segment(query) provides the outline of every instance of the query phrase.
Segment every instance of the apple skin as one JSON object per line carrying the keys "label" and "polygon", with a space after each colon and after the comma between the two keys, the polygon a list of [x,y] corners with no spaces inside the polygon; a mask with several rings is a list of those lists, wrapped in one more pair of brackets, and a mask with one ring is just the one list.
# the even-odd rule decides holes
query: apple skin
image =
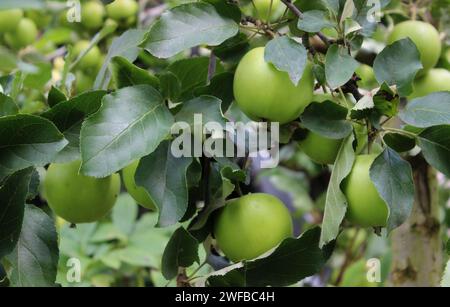
{"label": "apple skin", "polygon": [[136,202],[144,207],[153,211],[155,211],[156,207],[153,201],[152,201],[145,188],[136,185],[135,176],[136,170],[139,164],[139,160],[136,160],[122,170],[122,176],[124,183],[126,189]]}
{"label": "apple skin", "polygon": [[301,149],[310,159],[319,164],[334,164],[341,145],[342,143],[342,139],[331,139],[310,131],[305,139],[299,143]]}
{"label": "apple skin", "polygon": [[0,33],[4,33],[14,31],[23,17],[23,11],[20,9],[13,9],[9,10],[0,10]]}
{"label": "apple skin", "polygon": [[119,20],[126,19],[136,14],[139,8],[137,2],[133,0],[117,0],[112,3],[107,5],[106,8],[107,13],[109,17],[115,20]]}
{"label": "apple skin", "polygon": [[5,34],[5,40],[8,44],[17,49],[25,47],[35,42],[38,35],[38,30],[35,24],[31,19],[27,18],[22,18],[19,22],[16,28],[12,31]]}
{"label": "apple skin", "polygon": [[76,89],[77,93],[82,93],[87,91],[93,88],[94,82],[95,80],[89,74],[85,74],[83,71],[79,70],[75,72],[76,80],[75,78]]}
{"label": "apple skin", "polygon": [[297,118],[312,101],[314,81],[311,64],[307,64],[302,78],[297,86],[294,85],[286,72],[279,71],[271,64],[264,61],[264,47],[251,49],[241,60],[237,68],[234,79],[234,93],[237,104],[243,112],[253,120],[264,119],[282,124],[287,123]]}
{"label": "apple skin", "polygon": [[[96,46],[93,46],[89,51],[81,60],[78,64],[77,67],[78,67],[83,70],[94,69],[98,67],[100,61],[101,61],[102,57],[100,49]],[[75,59],[90,46],[90,42],[86,40],[81,40],[74,45],[73,49],[73,53],[74,59]]]}
{"label": "apple skin", "polygon": [[422,76],[414,81],[413,86],[413,93],[407,98],[410,100],[420,97],[426,96],[432,93],[442,91],[450,91],[450,73],[448,70],[441,68],[436,68],[428,71]]}
{"label": "apple skin", "polygon": [[[257,0],[253,0],[254,5],[256,10],[256,16],[262,20],[267,22],[270,18],[273,13],[276,12],[280,4],[280,0]],[[271,5],[271,1],[272,1],[272,8]]]}
{"label": "apple skin", "polygon": [[361,64],[356,70],[357,75],[361,78],[361,80],[357,82],[357,83],[359,87],[367,90],[371,90],[377,87],[378,85],[373,68],[365,64]]}
{"label": "apple skin", "polygon": [[245,195],[239,198],[228,201],[225,206],[218,213],[215,219],[214,230],[215,237],[220,248],[227,257],[234,262],[245,260],[253,259],[267,252],[275,247],[285,239],[291,237],[293,229],[292,220],[289,211],[279,199],[269,194],[259,193]]}
{"label": "apple skin", "polygon": [[439,33],[431,24],[420,21],[406,21],[398,24],[394,27],[394,29],[388,38],[388,44],[392,44],[396,41],[409,37],[416,45],[421,56],[421,61],[424,69],[419,73],[422,74],[426,71],[434,67],[437,63],[441,54],[442,46]]}
{"label": "apple skin", "polygon": [[357,156],[350,174],[344,181],[343,186],[343,190],[348,202],[347,219],[355,225],[363,227],[385,227],[387,223],[388,213],[388,206],[380,196],[370,177],[370,168],[377,156],[373,154],[369,155],[361,155]]}
{"label": "apple skin", "polygon": [[105,9],[102,3],[95,1],[91,1],[82,4],[81,15],[81,21],[84,27],[88,29],[93,30],[99,29],[103,25],[103,21],[105,14]]}
{"label": "apple skin", "polygon": [[88,177],[78,173],[81,164],[80,160],[65,164],[51,164],[47,172],[44,182],[44,194],[50,207],[55,214],[72,223],[88,223],[97,221],[106,215],[113,207],[120,192],[120,177],[117,173],[105,178],[96,178]]}

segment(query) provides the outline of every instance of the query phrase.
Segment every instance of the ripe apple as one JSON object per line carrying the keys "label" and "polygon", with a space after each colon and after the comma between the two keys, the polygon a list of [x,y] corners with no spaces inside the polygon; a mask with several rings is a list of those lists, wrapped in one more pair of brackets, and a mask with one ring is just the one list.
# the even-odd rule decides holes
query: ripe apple
{"label": "ripe apple", "polygon": [[255,120],[263,119],[284,124],[296,119],[303,111],[306,106],[312,102],[314,81],[311,65],[307,65],[303,75],[298,85],[294,85],[286,72],[279,71],[270,63],[265,62],[264,57],[264,47],[251,49],[241,60],[237,68],[234,79],[234,93],[237,104],[246,115]]}
{"label": "ripe apple", "polygon": [[283,203],[276,197],[268,194],[260,193],[246,195],[242,197],[228,201],[225,206],[221,209],[216,217],[214,227],[214,234],[219,247],[228,258],[234,262],[245,260],[253,259],[267,252],[292,235],[293,227],[290,213]]}
{"label": "ripe apple", "polygon": [[136,186],[135,177],[136,170],[139,164],[139,160],[136,160],[122,170],[122,173],[124,184],[128,192],[135,200],[139,204],[146,208],[155,211],[156,207],[145,188],[140,186]]}
{"label": "ripe apple", "polygon": [[79,174],[80,160],[65,164],[51,164],[47,172],[44,182],[44,194],[50,207],[54,212],[57,215],[72,223],[89,223],[99,220],[111,210],[115,203],[120,190],[120,176],[117,174],[101,179],[89,177]]}
{"label": "ripe apple", "polygon": [[416,79],[413,84],[413,90],[412,94],[408,98],[409,100],[420,97],[426,96],[432,93],[442,91],[450,91],[450,73],[448,70],[441,68],[436,68],[430,70],[423,75]]}
{"label": "ripe apple", "polygon": [[380,196],[370,177],[370,168],[377,156],[373,154],[369,155],[361,155],[357,156],[350,174],[344,181],[343,186],[343,190],[348,202],[347,219],[355,225],[363,227],[385,227],[387,223],[388,213],[388,206]]}
{"label": "ripe apple", "polygon": [[420,21],[405,21],[396,25],[388,38],[388,44],[392,44],[396,41],[409,37],[416,45],[421,56],[421,60],[423,67],[422,73],[434,67],[438,62],[441,52],[442,47],[439,33],[431,24]]}

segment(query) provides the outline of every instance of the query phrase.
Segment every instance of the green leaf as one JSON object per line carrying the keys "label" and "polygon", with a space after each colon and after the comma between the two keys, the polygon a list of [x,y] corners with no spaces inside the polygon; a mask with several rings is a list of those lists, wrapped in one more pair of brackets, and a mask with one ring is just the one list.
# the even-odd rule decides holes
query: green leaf
{"label": "green leaf", "polygon": [[427,96],[415,99],[409,102],[399,116],[406,123],[416,127],[425,128],[440,125],[450,125],[450,92],[436,92]]}
{"label": "green leaf", "polygon": [[169,141],[163,141],[154,152],[143,158],[141,160],[137,169],[135,177],[137,185],[145,188],[154,202],[157,206],[159,210],[159,217],[157,226],[162,227],[168,226],[177,223],[184,215],[188,206],[188,191],[186,175],[188,168],[194,159],[187,157],[176,158],[171,154],[171,145]]}
{"label": "green leaf", "polygon": [[25,205],[24,218],[20,236],[17,244],[13,252],[6,256],[5,261],[8,265],[8,277],[12,286],[17,287],[44,287],[55,286],[59,253],[58,248],[57,235],[53,220],[47,214],[37,207],[30,205]]}
{"label": "green leaf", "polygon": [[136,59],[139,54],[141,50],[138,46],[143,40],[147,31],[143,30],[132,29],[125,32],[121,35],[113,40],[103,64],[96,78],[94,85],[94,89],[107,89],[109,82],[110,84],[111,75],[108,70],[109,64],[112,58],[117,56],[121,56],[132,62]]}
{"label": "green leaf", "polygon": [[237,5],[233,3],[231,3],[221,0],[202,0],[213,5],[214,5],[218,13],[222,16],[232,19],[236,22],[239,23],[241,20],[241,15],[242,15],[241,11]]}
{"label": "green leaf", "polygon": [[[227,61],[234,62],[239,60],[248,51],[250,47],[249,40],[248,36],[244,33],[241,32],[237,35],[228,39],[218,46],[213,48],[212,51],[217,57],[223,61]],[[221,1],[223,0],[218,0]]]}
{"label": "green leaf", "polygon": [[145,49],[155,56],[161,58],[169,58],[184,50],[200,45],[204,45],[215,46],[219,45],[227,39],[235,36],[238,32],[239,28],[237,23],[231,19],[219,15],[213,5],[206,3],[190,3],[178,6],[164,13],[158,21],[151,28],[143,45]]}
{"label": "green leaf", "polygon": [[391,148],[400,153],[405,152],[411,150],[415,147],[416,143],[415,139],[405,135],[398,133],[387,133],[383,138],[384,142]]}
{"label": "green leaf", "polygon": [[[209,62],[209,57],[196,57],[194,58],[182,59],[171,64],[167,69],[170,72],[176,75],[181,84],[180,98],[183,100],[188,99],[195,98],[192,94],[193,90],[197,87],[207,85],[208,78]],[[216,67],[216,74],[223,72],[223,67],[218,63]]]}
{"label": "green leaf", "polygon": [[33,166],[42,166],[51,162],[55,159],[58,153],[66,146],[68,142],[58,130],[53,123],[46,119],[41,117],[30,115],[13,115],[0,118],[0,181],[15,172]]}
{"label": "green leaf", "polygon": [[50,107],[52,107],[59,103],[67,100],[67,98],[63,92],[62,92],[57,88],[53,86],[52,86],[49,92],[47,102]]}
{"label": "green leaf", "polygon": [[374,70],[376,78],[379,84],[385,82],[389,85],[396,85],[400,96],[408,96],[412,91],[412,83],[418,71],[423,68],[420,59],[420,54],[416,46],[411,39],[407,38],[398,41],[388,46],[380,53],[376,56],[374,63]]}
{"label": "green leaf", "polygon": [[198,248],[199,244],[195,238],[187,231],[183,227],[179,227],[174,233],[170,239],[164,251],[162,259],[162,274],[168,281],[177,276],[179,267],[185,268],[189,267],[196,262],[199,263]]}
{"label": "green leaf", "polygon": [[193,133],[195,128],[200,129],[200,131],[203,131],[203,127],[194,127],[194,116],[201,114],[202,116],[202,123],[203,125],[209,122],[215,122],[221,124],[224,128],[225,124],[225,119],[222,113],[221,108],[221,100],[215,97],[211,96],[201,96],[183,103],[180,110],[176,113],[174,117],[176,122],[183,122],[187,123],[191,128],[191,130]]}
{"label": "green leaf", "polygon": [[132,197],[128,194],[124,193],[119,196],[115,205],[112,211],[112,221],[115,226],[125,235],[130,235],[134,229],[136,220],[138,216],[138,207],[136,203]]}
{"label": "green leaf", "polygon": [[333,26],[333,23],[329,20],[329,16],[326,12],[319,10],[312,10],[303,13],[303,18],[298,20],[297,28],[303,31],[311,33],[316,33],[321,31],[322,29]]}
{"label": "green leaf", "polygon": [[6,255],[11,253],[18,241],[21,229],[24,212],[24,206],[28,193],[31,176],[33,168],[29,168],[19,171],[8,177],[0,188],[0,259]]}
{"label": "green leaf", "polygon": [[320,3],[332,13],[337,16],[338,12],[339,14],[340,4],[341,0],[319,0]]}
{"label": "green leaf", "polygon": [[341,189],[341,183],[351,172],[355,158],[355,153],[353,148],[354,136],[352,133],[342,144],[335,162],[327,192],[324,216],[322,224],[322,231],[320,241],[320,248],[336,239],[339,233],[339,228],[345,216],[347,209],[347,200]]}
{"label": "green leaf", "polygon": [[326,79],[331,88],[335,88],[339,87],[343,85],[350,80],[359,64],[353,57],[349,55],[346,49],[338,46],[337,44],[333,44],[328,50],[326,56],[325,69]]}
{"label": "green leaf", "polygon": [[98,111],[102,98],[106,95],[106,91],[93,91],[84,93],[69,100],[60,102],[52,108],[41,115],[43,117],[53,122],[56,126],[64,135],[69,142],[67,146],[59,153],[55,160],[60,163],[66,163],[80,159],[80,132],[83,121],[89,116]]}
{"label": "green leaf", "polygon": [[221,108],[222,112],[226,112],[229,107],[234,99],[233,88],[234,74],[229,72],[224,72],[215,76],[210,80],[210,84],[206,86],[196,88],[194,91],[194,95],[197,96],[206,95],[210,95],[219,98],[222,102]]}
{"label": "green leaf", "polygon": [[271,63],[279,70],[288,73],[291,80],[294,85],[298,85],[299,82],[303,75],[304,70],[307,64],[307,51],[304,46],[292,39],[286,36],[280,37],[272,40],[266,45],[264,57],[266,62]]}
{"label": "green leaf", "polygon": [[415,192],[411,166],[407,161],[403,160],[399,154],[390,148],[386,148],[374,161],[370,169],[370,176],[381,197],[387,203],[389,210],[389,215],[387,224],[388,233],[404,223],[411,213],[414,202],[414,198]]}
{"label": "green leaf", "polygon": [[14,115],[18,113],[18,111],[19,111],[17,106],[13,99],[8,96],[4,95],[5,94],[0,93],[0,117],[10,115]]}
{"label": "green leaf", "polygon": [[159,79],[146,70],[140,68],[136,66],[125,58],[118,56],[111,59],[111,68],[113,79],[118,89],[121,88],[135,85],[146,84],[159,89]]}
{"label": "green leaf", "polygon": [[331,255],[335,244],[330,244],[321,249],[319,248],[320,228],[316,227],[307,231],[298,238],[289,238],[285,240],[276,248],[274,252],[267,257],[244,263],[242,267],[230,271],[224,275],[214,275],[209,277],[207,281],[209,285],[214,287],[233,286],[246,287],[289,286],[309,276],[319,273]]}
{"label": "green leaf", "polygon": [[121,89],[104,97],[100,109],[83,123],[81,130],[81,151],[82,161],[81,172],[86,175],[96,177],[105,177],[125,167],[133,161],[153,152],[162,140],[168,136],[173,119],[160,94],[153,88],[147,85],[139,85]]}
{"label": "green leaf", "polygon": [[352,124],[346,120],[348,112],[348,109],[328,100],[320,103],[314,102],[308,106],[300,117],[303,125],[308,129],[325,137],[333,139],[341,139],[347,137],[353,130]]}
{"label": "green leaf", "polygon": [[17,58],[15,54],[8,49],[3,46],[0,46],[0,70],[5,71],[10,71],[16,68],[17,66]]}
{"label": "green leaf", "polygon": [[25,75],[24,84],[25,87],[32,88],[40,90],[50,81],[52,72],[52,66],[50,63],[46,62],[41,62],[39,63],[34,63],[35,68],[32,73],[28,73]]}
{"label": "green leaf", "polygon": [[373,118],[380,117],[383,115],[390,117],[394,117],[398,113],[399,98],[389,87],[386,83],[383,83],[379,89],[376,89],[364,95],[356,104],[351,111],[351,118],[356,119]]}
{"label": "green leaf", "polygon": [[160,86],[161,93],[165,99],[169,99],[172,101],[177,101],[181,93],[181,86],[182,88],[181,82],[175,74],[171,72],[165,72],[159,75],[158,75]]}
{"label": "green leaf", "polygon": [[40,192],[40,188],[41,180],[39,172],[34,168],[33,169],[30,180],[27,197],[26,198],[27,200],[31,200],[36,197],[39,193]]}
{"label": "green leaf", "polygon": [[212,164],[210,173],[209,177],[210,193],[210,198],[211,198],[209,206],[206,206],[198,215],[195,219],[190,227],[191,232],[192,231],[202,230],[201,229],[207,226],[208,221],[212,213],[225,205],[225,201],[228,196],[234,191],[234,186],[229,179],[224,176],[224,173],[229,166],[224,164],[222,158],[221,161],[223,163],[216,163]]}
{"label": "green leaf", "polygon": [[446,175],[448,177],[450,177],[450,125],[444,125],[440,126],[431,127],[426,129],[418,135],[418,143],[419,147],[421,147],[423,155],[428,163],[435,168]]}

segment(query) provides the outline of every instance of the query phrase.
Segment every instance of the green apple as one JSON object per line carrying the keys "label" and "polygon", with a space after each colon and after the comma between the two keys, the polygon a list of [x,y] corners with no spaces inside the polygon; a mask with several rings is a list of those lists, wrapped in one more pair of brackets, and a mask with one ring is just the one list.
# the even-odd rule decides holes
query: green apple
{"label": "green apple", "polygon": [[9,10],[0,10],[0,33],[10,32],[15,30],[23,16],[23,11],[20,9],[13,9]]}
{"label": "green apple", "polygon": [[256,16],[260,19],[264,21],[269,21],[271,16],[277,11],[280,4],[280,0],[253,0],[253,2],[256,12]]}
{"label": "green apple", "polygon": [[319,164],[333,164],[335,161],[341,145],[343,139],[333,139],[322,136],[314,132],[309,131],[306,138],[299,143],[301,149],[310,159]]}
{"label": "green apple", "polygon": [[363,227],[385,227],[387,223],[388,213],[388,209],[387,205],[381,197],[378,192],[370,177],[370,168],[377,156],[373,154],[368,155],[360,155],[356,157],[352,170],[348,177],[344,181],[343,186],[343,190],[348,202],[347,219],[355,225]]}
{"label": "green apple", "polygon": [[115,20],[119,20],[126,19],[132,16],[137,14],[138,8],[139,8],[137,2],[134,0],[116,0],[110,4],[106,5],[106,10],[109,17]]}
{"label": "green apple", "polygon": [[410,38],[416,45],[421,56],[421,60],[423,67],[422,73],[434,67],[438,62],[441,52],[442,47],[439,33],[431,24],[420,21],[405,21],[396,25],[388,38],[388,44],[392,44],[396,41],[406,38]]}
{"label": "green apple", "polygon": [[[98,67],[99,63],[100,62],[101,62],[102,57],[100,49],[96,46],[93,46],[89,51],[87,54],[85,54],[78,64],[78,67],[83,70],[94,69]],[[74,45],[73,50],[73,55],[75,59],[89,47],[90,43],[89,41],[85,40],[81,40]]]}
{"label": "green apple", "polygon": [[93,77],[88,74],[87,74],[80,70],[77,70],[75,74],[75,84],[76,92],[78,93],[82,93],[88,91],[92,89],[95,81]]}
{"label": "green apple", "polygon": [[135,181],[135,176],[136,170],[139,164],[139,160],[136,160],[128,166],[122,170],[122,175],[124,184],[128,192],[135,200],[139,204],[148,209],[152,210],[156,210],[156,207],[145,188],[137,185]]}
{"label": "green apple", "polygon": [[105,9],[102,3],[98,1],[91,1],[82,4],[81,15],[81,19],[82,25],[88,29],[92,30],[96,30],[102,27],[105,14]]}
{"label": "green apple", "polygon": [[80,160],[65,164],[51,164],[47,172],[44,182],[44,193],[50,207],[55,214],[72,223],[87,223],[94,222],[102,218],[111,210],[115,203],[120,190],[120,176],[116,174],[102,179],[89,177],[79,174]]}
{"label": "green apple", "polygon": [[5,34],[5,39],[8,44],[14,48],[18,48],[17,49],[25,47],[35,42],[38,35],[38,30],[35,24],[31,19],[27,18],[22,18],[14,30]]}
{"label": "green apple", "polygon": [[234,262],[245,260],[253,259],[258,257],[275,247],[285,239],[291,237],[293,229],[292,220],[289,211],[279,199],[272,195],[260,193],[246,195],[237,199],[229,200],[223,208],[218,213],[215,219],[214,226],[214,234],[219,247],[228,258]]}
{"label": "green apple", "polygon": [[357,75],[361,78],[361,80],[357,82],[357,83],[359,87],[367,90],[371,90],[377,87],[378,85],[373,68],[368,65],[364,64],[361,64],[356,70]]}
{"label": "green apple", "polygon": [[448,70],[441,68],[436,68],[430,70],[423,75],[416,79],[413,84],[413,90],[412,94],[408,98],[409,100],[420,97],[426,96],[432,93],[442,91],[450,91],[450,73]]}
{"label": "green apple", "polygon": [[298,85],[294,85],[286,72],[279,71],[270,63],[265,62],[264,55],[265,48],[261,47],[250,50],[241,60],[237,68],[234,79],[234,93],[237,104],[246,115],[255,120],[263,119],[284,124],[296,119],[311,102],[313,95],[314,80],[312,72],[312,68],[310,64],[306,66],[304,73]]}

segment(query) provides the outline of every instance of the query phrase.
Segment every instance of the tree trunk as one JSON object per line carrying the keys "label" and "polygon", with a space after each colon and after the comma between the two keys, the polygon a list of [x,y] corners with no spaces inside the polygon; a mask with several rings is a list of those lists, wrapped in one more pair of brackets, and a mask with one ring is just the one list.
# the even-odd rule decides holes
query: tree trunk
{"label": "tree trunk", "polygon": [[442,275],[443,259],[442,241],[440,235],[439,210],[436,171],[429,167],[422,157],[419,156],[414,158],[411,162],[413,166],[413,173],[416,189],[415,198],[415,202],[411,216],[404,224],[392,233],[392,250],[393,254],[390,281],[392,286],[408,287],[419,286],[439,286]]}

